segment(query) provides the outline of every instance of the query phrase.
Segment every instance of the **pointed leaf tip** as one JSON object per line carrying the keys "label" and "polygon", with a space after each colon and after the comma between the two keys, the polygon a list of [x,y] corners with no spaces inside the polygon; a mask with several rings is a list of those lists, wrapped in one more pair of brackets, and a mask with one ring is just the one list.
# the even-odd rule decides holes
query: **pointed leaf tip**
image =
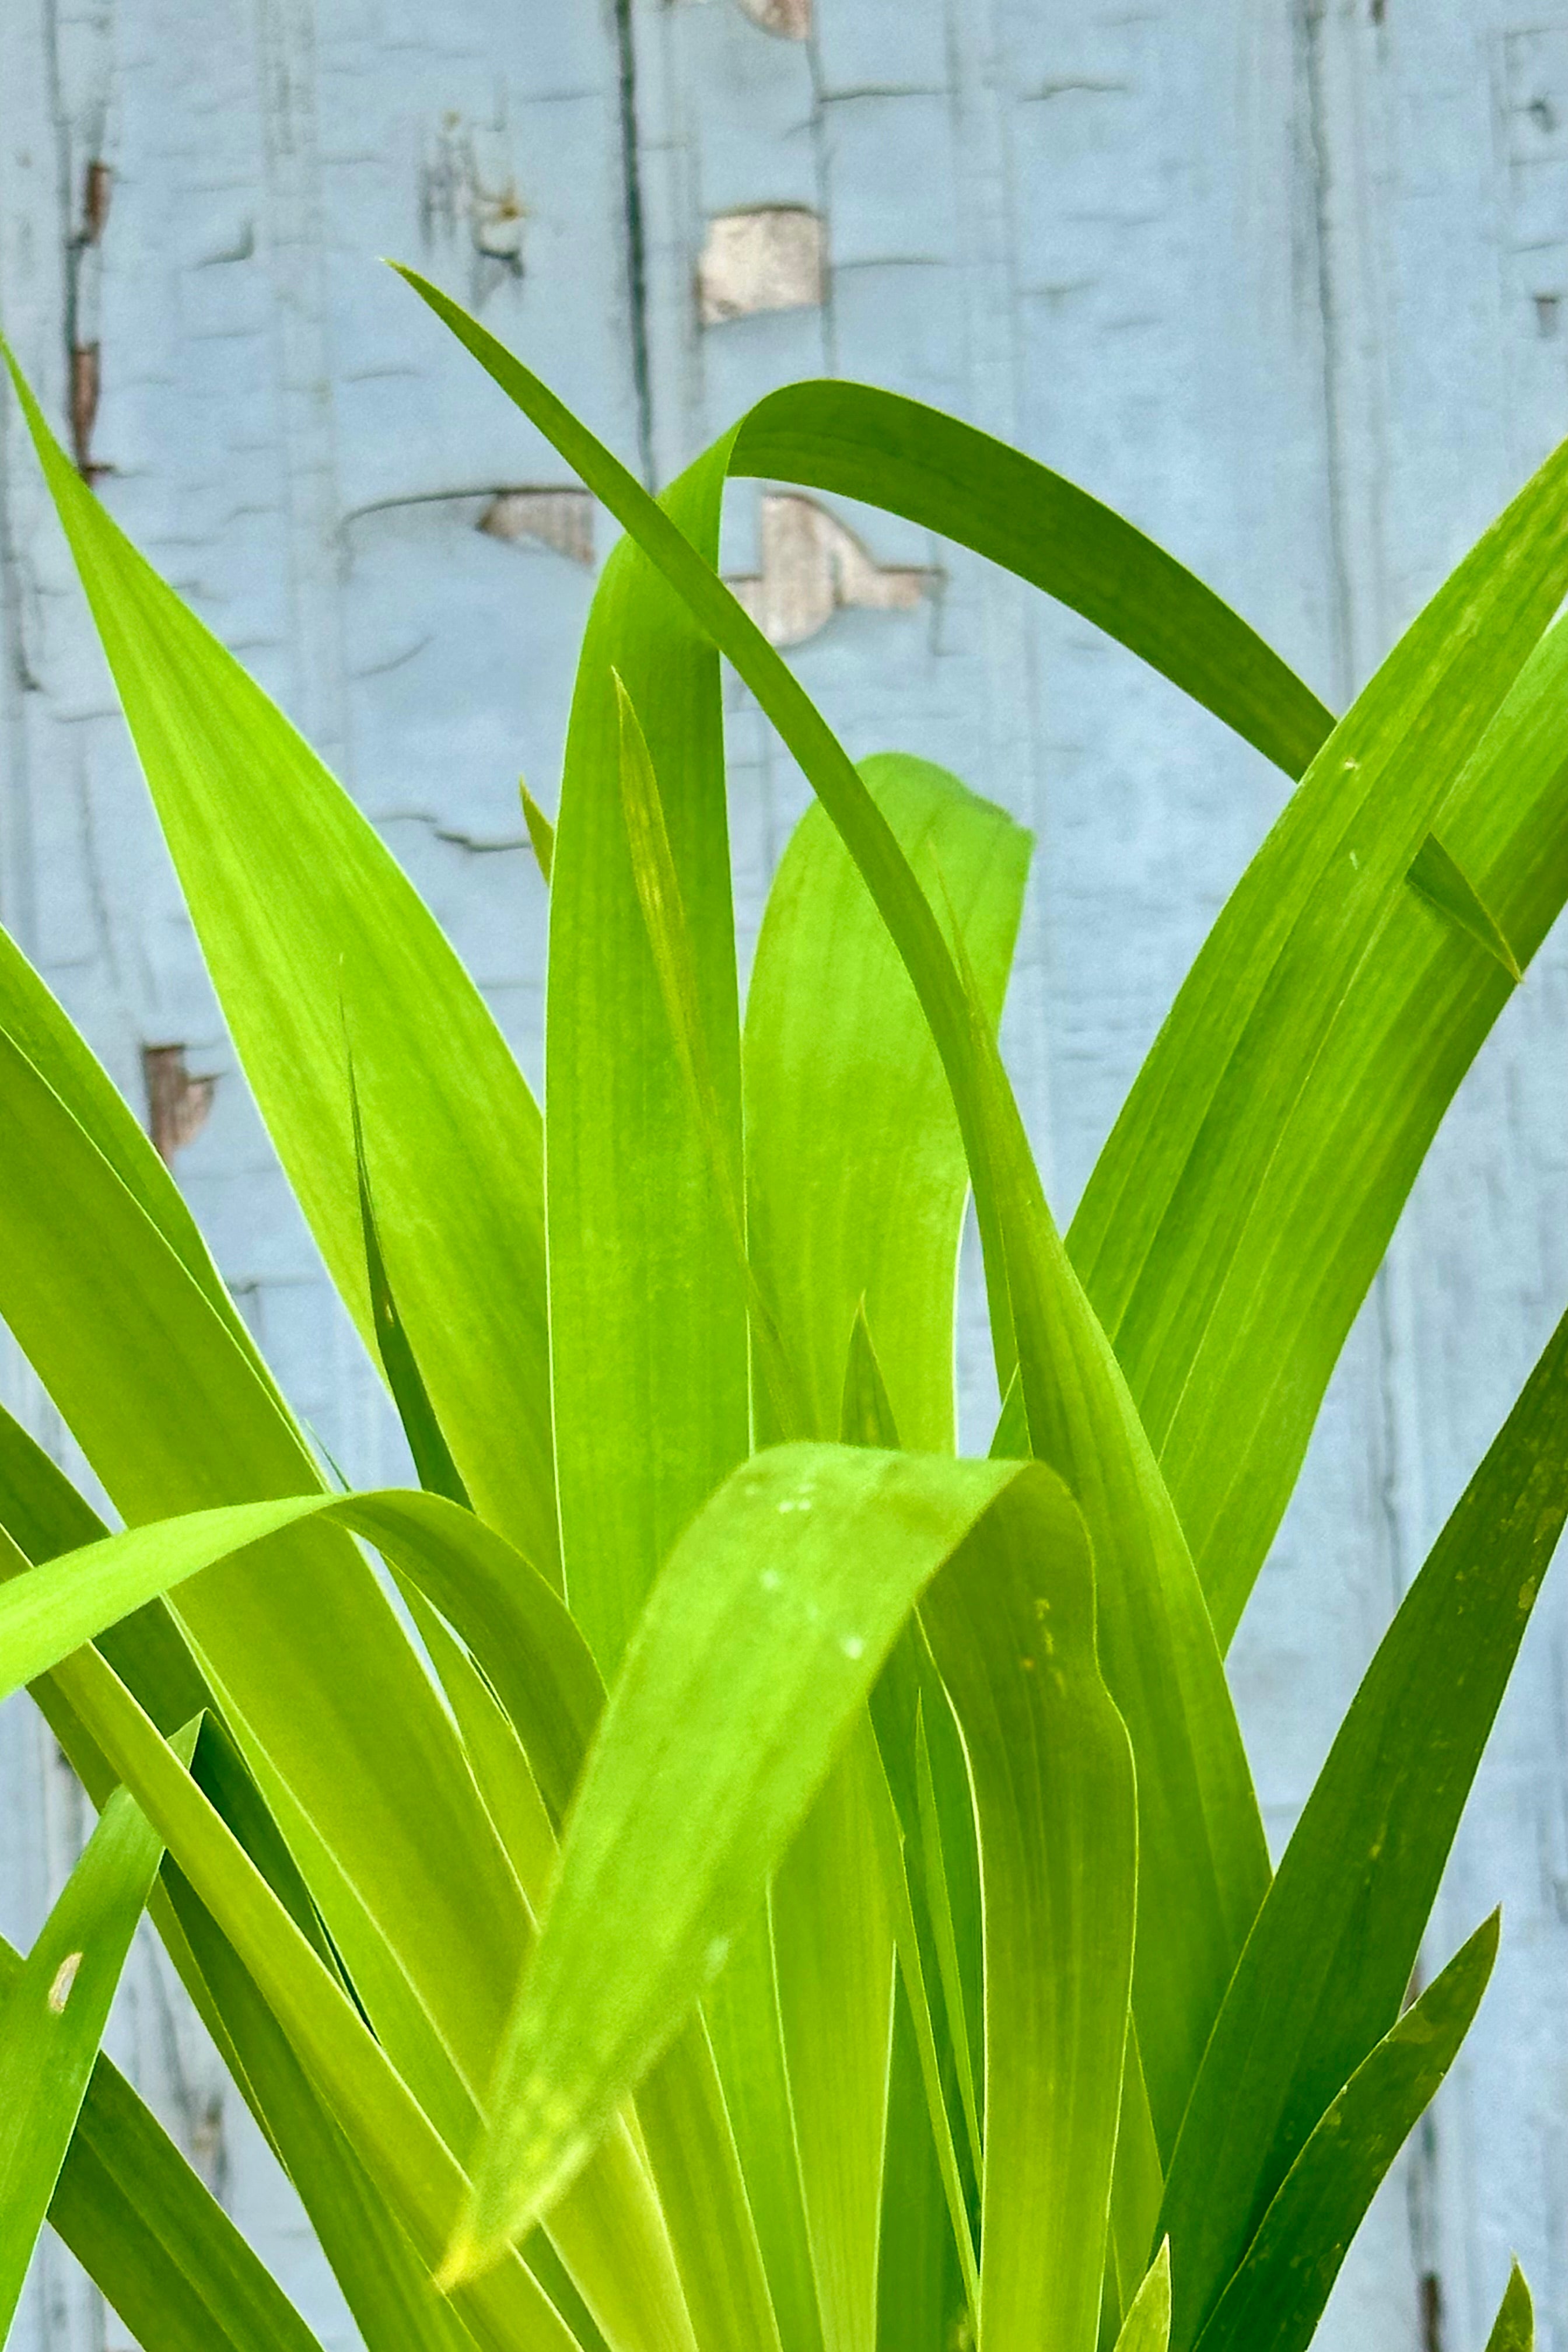
{"label": "pointed leaf tip", "polygon": [[1116,2341],[1116,2352],[1167,2352],[1170,2336],[1172,2304],[1170,2237],[1163,2236],[1157,2253],[1129,2309]]}
{"label": "pointed leaf tip", "polygon": [[1516,2257],[1511,2263],[1510,2278],[1485,2352],[1533,2352],[1534,2341],[1533,2307],[1530,2289]]}
{"label": "pointed leaf tip", "polygon": [[1485,949],[1518,985],[1524,974],[1513,950],[1497,920],[1455,859],[1434,833],[1428,833],[1405,875],[1406,882],[1429,904]]}
{"label": "pointed leaf tip", "polygon": [[542,877],[548,888],[552,877],[554,845],[554,828],[549,817],[531,794],[525,779],[519,777],[519,789],[521,804],[529,838]]}

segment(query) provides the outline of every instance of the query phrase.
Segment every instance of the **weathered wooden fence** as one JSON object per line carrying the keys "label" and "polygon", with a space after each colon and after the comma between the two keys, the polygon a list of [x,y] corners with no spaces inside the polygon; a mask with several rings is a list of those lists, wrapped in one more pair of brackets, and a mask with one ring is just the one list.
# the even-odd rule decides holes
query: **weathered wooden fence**
{"label": "weathered wooden fence", "polygon": [[[574,652],[607,522],[375,259],[410,256],[477,306],[618,446],[660,480],[773,383],[822,371],[876,378],[1018,441],[1120,505],[1222,588],[1329,698],[1342,700],[1568,420],[1568,10],[1515,0],[4,0],[0,11],[0,307],[7,331],[113,510],[332,759],[448,927],[537,1077],[543,903],[517,820],[517,769],[551,800]],[[733,499],[728,554],[857,752],[897,743],[948,762],[1035,826],[1040,845],[1008,1036],[1058,1211],[1067,1211],[1201,933],[1280,803],[1280,779],[1085,626],[900,523],[744,487]],[[1335,1381],[1300,1493],[1238,1643],[1237,1679],[1273,1832],[1284,1834],[1376,1634],[1568,1295],[1568,954],[1542,954],[1455,1109]],[[0,887],[5,918],[156,1130],[289,1392],[358,1476],[397,1472],[376,1386],[332,1305],[225,1040],[55,532],[9,410],[0,429]],[[1504,1897],[1504,1956],[1463,2063],[1377,2210],[1332,2306],[1334,2352],[1479,2352],[1513,2247],[1531,2268],[1549,2352],[1568,2352],[1568,1591],[1540,1610],[1440,1909],[1444,1947]],[[150,1943],[139,1950],[111,2031],[116,2053],[334,2347],[351,2336],[289,2196]],[[74,1851],[81,1808],[32,1715],[0,1714],[0,1925],[26,1937]],[[802,787],[742,698],[731,709],[734,830],[743,924],[752,927]],[[121,2341],[58,2248],[37,2263],[19,2333],[29,2352]],[[5,1391],[46,1437],[64,1443],[22,1367],[6,1359]]]}

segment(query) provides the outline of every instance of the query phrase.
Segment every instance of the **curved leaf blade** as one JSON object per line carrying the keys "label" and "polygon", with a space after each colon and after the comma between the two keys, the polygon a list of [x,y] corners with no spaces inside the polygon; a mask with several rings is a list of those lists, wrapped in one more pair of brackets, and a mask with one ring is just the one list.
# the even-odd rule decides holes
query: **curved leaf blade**
{"label": "curved leaf blade", "polygon": [[730,469],[844,494],[908,518],[984,556],[1050,594],[1122,643],[1294,777],[1300,773],[1332,726],[1332,716],[1263,640],[1203,583],[1119,515],[1046,467],[939,410],[863,384],[835,381],[786,385],[759,402],[739,426]]}
{"label": "curved leaf blade", "polygon": [[[728,1480],[677,1547],[652,1592],[579,1787],[555,1896],[533,1952],[498,2068],[465,2262],[490,2253],[550,2202],[721,1961],[829,1764],[843,1725],[868,1687],[917,1586],[1016,1472],[989,1465],[946,1465],[912,1457],[794,1444],[756,1457]],[[621,1932],[605,1934],[605,1921],[620,1914]]]}
{"label": "curved leaf blade", "polygon": [[581,1636],[554,1592],[495,1531],[445,1498],[408,1490],[353,1496],[319,1494],[213,1509],[128,1529],[34,1568],[0,1589],[0,1696],[47,1671],[128,1613],[230,1556],[315,1517],[353,1529],[390,1557],[462,1635],[509,1710],[547,1803],[563,1812],[601,1704],[601,1685]]}
{"label": "curved leaf blade", "polygon": [[[509,2000],[524,1918],[516,1886],[439,1700],[375,1579],[341,1530],[303,1525],[276,1546],[263,1572],[243,1559],[186,1589],[173,1608],[206,1683],[293,1848],[366,2004],[434,2112],[443,2113],[455,2064],[480,2080]],[[0,1312],[121,1513],[132,1523],[252,1496],[293,1497],[321,1482],[313,1458],[248,1349],[40,1068],[0,1029]],[[70,1062],[56,1054],[52,1069],[72,1085]]]}
{"label": "curved leaf blade", "polygon": [[[507,1710],[546,1807],[559,1822],[602,1703],[602,1685],[584,1640],[555,1593],[492,1529],[445,1497],[397,1490],[349,1496],[321,1494],[195,1514],[125,1531],[30,1570],[0,1591],[0,1689],[61,1664],[81,1643],[155,1593],[169,1591],[234,1553],[317,1517],[361,1534],[458,1630]],[[686,2272],[711,2306],[723,2298],[765,2329],[768,2305],[751,2245],[743,2185],[726,2154],[726,2133],[705,2047],[695,2034],[660,2070],[649,2137],[660,2154],[706,2167],[708,2211],[728,2210],[731,2227],[717,2265],[682,2234]],[[552,2221],[574,2280],[605,2324],[622,2294],[619,2274],[656,2258],[664,2231],[637,2175],[623,2168],[586,2182]],[[684,2312],[660,2307],[674,2282],[668,2277],[643,2283],[647,2309],[622,2343],[683,2343]]]}
{"label": "curved leaf blade", "polygon": [[[234,2339],[237,2352],[313,2346],[275,2285],[140,2104],[100,2057],[50,2217],[137,2338],[184,2352]],[[366,2180],[348,2145],[309,2086],[265,2004],[174,1868],[154,1886],[150,1913],[237,2085],[288,2169],[369,2352],[455,2352],[470,2342]],[[221,1727],[216,1700],[166,1607],[155,1601],[98,1638],[103,1654],[160,1728],[203,1713],[203,1783],[301,1928],[335,1971],[338,1964],[300,1874],[263,1801]],[[0,1545],[0,1576],[26,1575],[26,1559],[43,1560],[108,1534],[63,1475],[7,1416],[0,1415],[0,1520],[26,1554]],[[111,1797],[116,1779],[89,1727],[50,1676],[29,1688],[94,1803]],[[111,2101],[92,2153],[85,2146],[98,2100]]]}
{"label": "curved leaf blade", "polygon": [[[450,2352],[471,2342],[374,2192],[346,2141],[310,2086],[265,2003],[178,1873],[171,1870],[149,1907],[175,1966],[240,2090],[293,2180],[369,2352]],[[195,2352],[235,2331],[238,2352],[268,2352],[274,2342],[306,2351],[284,2300],[217,2208],[124,2085],[95,2156],[83,2147],[97,2097],[119,2080],[100,2057],[50,2217],[138,2338]],[[199,1752],[205,1788],[307,1936],[336,1971],[337,1962],[292,1858],[238,1756],[220,1733],[216,1702],[166,1606],[154,1601],[99,1637],[98,1647],[159,1728],[205,1712]],[[9,1417],[0,1413],[0,1521],[23,1552],[0,1546],[0,1575],[26,1575],[26,1559],[47,1560],[108,1534],[59,1470]],[[89,1727],[50,1677],[29,1687],[94,1803],[110,1797],[116,1779]],[[79,2198],[69,2189],[79,2159],[86,2186]],[[136,2211],[129,2204],[144,2179],[147,2192]]]}
{"label": "curved leaf blade", "polygon": [[[1012,1935],[999,1939],[990,1987],[988,2129],[1000,2179],[1011,2179],[1036,2255],[1009,2265],[1007,2213],[995,2209],[993,2299],[1001,2342],[1021,2299],[1038,2341],[1078,2347],[1094,2343],[1130,1972],[1134,1871],[1131,1776],[1123,1733],[1094,1666],[1092,1578],[1080,1525],[1060,1486],[1045,1469],[798,1444],[765,1453],[731,1477],[677,1548],[651,1596],[576,1796],[556,1894],[532,1955],[500,2067],[472,2204],[448,2257],[448,2277],[481,2263],[558,2192],[742,1925],[921,1586],[938,1576],[945,1667],[959,1685],[976,1769],[983,1858],[998,1906],[1016,1892]],[[1025,1759],[1021,1802],[998,1760],[1016,1746]],[[1049,2263],[1038,2259],[1038,2215],[1048,2209]],[[1039,1654],[1020,1664],[1020,1627]]]}

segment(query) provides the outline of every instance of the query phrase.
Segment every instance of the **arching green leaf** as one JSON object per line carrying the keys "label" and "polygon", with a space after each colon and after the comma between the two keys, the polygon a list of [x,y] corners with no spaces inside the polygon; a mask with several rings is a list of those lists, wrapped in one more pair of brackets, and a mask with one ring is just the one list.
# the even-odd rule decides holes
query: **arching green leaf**
{"label": "arching green leaf", "polygon": [[733,1476],[686,1534],[660,1577],[611,1698],[572,1815],[556,1895],[530,1963],[500,2066],[472,2203],[447,2261],[449,2277],[479,2266],[558,2194],[742,1927],[921,1586],[933,1644],[970,1742],[993,1942],[987,1952],[988,2175],[980,2321],[987,2340],[1089,2347],[1096,2336],[1131,1958],[1134,1873],[1131,1773],[1123,1734],[1094,1666],[1092,1575],[1081,1527],[1059,1484],[1044,1469],[819,1445],[765,1453]]}

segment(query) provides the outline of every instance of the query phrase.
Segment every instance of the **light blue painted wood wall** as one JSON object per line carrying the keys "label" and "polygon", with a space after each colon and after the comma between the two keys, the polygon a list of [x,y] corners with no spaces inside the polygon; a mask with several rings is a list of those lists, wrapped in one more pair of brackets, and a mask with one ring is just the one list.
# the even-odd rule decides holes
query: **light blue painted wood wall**
{"label": "light blue painted wood wall", "polygon": [[[549,802],[592,566],[569,551],[578,511],[491,504],[497,493],[569,488],[561,470],[374,261],[411,255],[486,313],[605,435],[663,478],[771,383],[824,369],[870,377],[958,410],[1109,496],[1216,583],[1337,702],[1568,422],[1568,9],[1518,0],[4,0],[0,9],[0,307],[21,357],[92,461],[110,506],[332,759],[454,934],[537,1078],[543,902],[515,816],[518,766]],[[797,648],[801,672],[858,753],[893,742],[949,762],[1036,827],[1040,851],[1007,1031],[1058,1210],[1065,1214],[1201,933],[1280,803],[1280,779],[1086,628],[908,528],[839,508],[877,566],[931,574],[911,603],[838,612]],[[1237,1675],[1273,1834],[1284,1835],[1372,1643],[1568,1294],[1568,956],[1546,950],[1452,1115],[1331,1391],[1300,1492],[1237,1648]],[[374,1384],[331,1304],[221,1031],[61,553],[8,410],[0,429],[0,891],[5,917],[134,1100],[145,1046],[177,1045],[216,1093],[178,1174],[288,1390],[355,1475],[395,1475],[398,1456]],[[1442,1901],[1436,1949],[1505,1899],[1504,1956],[1467,2055],[1352,2257],[1324,2339],[1337,2352],[1478,2352],[1513,2247],[1531,2270],[1549,2352],[1568,2352],[1568,1596],[1542,1604]],[[334,2347],[350,2334],[288,2196],[148,1942],[112,2025],[113,2048]],[[80,1832],[79,1803],[30,1715],[0,1713],[0,1926],[28,1936]],[[716,216],[779,205],[818,216],[827,261],[819,301],[704,322],[695,289]],[[802,791],[743,698],[731,709],[738,888],[749,931]],[[31,2351],[122,2342],[58,2249],[37,2264],[18,2338]],[[751,488],[734,499],[729,562],[756,574],[766,539]],[[42,1401],[8,1359],[5,1393],[69,1457]],[[512,515],[547,538],[475,528]]]}

